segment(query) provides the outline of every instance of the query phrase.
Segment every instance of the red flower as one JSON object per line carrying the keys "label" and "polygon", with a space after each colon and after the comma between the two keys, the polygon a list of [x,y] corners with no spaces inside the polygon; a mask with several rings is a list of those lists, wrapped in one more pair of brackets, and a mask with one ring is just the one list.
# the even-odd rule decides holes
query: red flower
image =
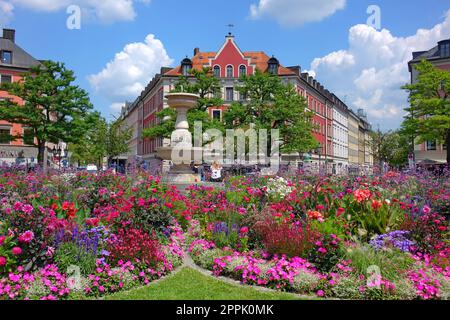
{"label": "red flower", "polygon": [[379,209],[382,207],[382,203],[381,202],[376,200],[372,200],[371,205],[373,209],[377,211]]}
{"label": "red flower", "polygon": [[165,206],[168,208],[172,209],[173,208],[173,204],[171,203],[165,203]]}
{"label": "red flower", "polygon": [[341,207],[339,208],[338,208],[336,216],[338,217],[342,215],[345,211],[345,209]]}
{"label": "red flower", "polygon": [[98,219],[100,218],[89,218],[91,219],[86,219],[86,224],[89,226],[94,226],[94,227],[98,226],[100,220]]}
{"label": "red flower", "polygon": [[7,262],[7,259],[5,257],[1,256],[0,257],[0,267],[5,266]]}

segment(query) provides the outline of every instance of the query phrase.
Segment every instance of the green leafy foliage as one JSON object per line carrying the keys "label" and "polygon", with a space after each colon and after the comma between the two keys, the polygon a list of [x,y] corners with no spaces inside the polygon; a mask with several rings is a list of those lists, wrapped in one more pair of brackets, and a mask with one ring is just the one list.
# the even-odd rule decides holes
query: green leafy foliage
{"label": "green leafy foliage", "polygon": [[[305,152],[314,148],[317,143],[311,133],[313,128],[312,119],[313,113],[306,111],[307,105],[305,99],[298,94],[292,85],[284,85],[278,77],[267,73],[263,73],[257,70],[254,75],[244,76],[241,78],[242,84],[239,89],[240,93],[248,98],[248,101],[236,102],[226,111],[224,116],[226,128],[243,129],[248,129],[251,125],[255,130],[264,129],[268,130],[269,137],[271,128],[280,130],[280,149],[284,152]],[[271,144],[271,138],[268,138],[268,144]]]}
{"label": "green leafy foliage", "polygon": [[[414,66],[418,73],[417,82],[413,84],[404,86],[403,89],[409,92],[409,97],[410,107],[404,110],[409,113],[402,125],[402,133],[409,138],[415,138],[416,142],[433,141],[440,143],[444,142],[449,146],[450,142],[450,73],[446,70],[438,69],[429,62],[425,60]],[[450,149],[447,149],[447,161],[449,164],[450,158]]]}
{"label": "green leafy foliage", "polygon": [[[65,68],[63,63],[45,61],[40,65],[32,68],[30,72],[23,75],[21,82],[1,83],[0,90],[8,91],[10,95],[19,97],[24,102],[23,106],[12,100],[5,100],[0,102],[0,119],[21,124],[33,130],[39,150],[38,159],[42,165],[46,142],[58,143],[59,141],[76,142],[82,137],[91,124],[89,114],[92,108],[87,92],[72,84],[75,80],[74,72]],[[13,137],[17,139],[22,137]]]}

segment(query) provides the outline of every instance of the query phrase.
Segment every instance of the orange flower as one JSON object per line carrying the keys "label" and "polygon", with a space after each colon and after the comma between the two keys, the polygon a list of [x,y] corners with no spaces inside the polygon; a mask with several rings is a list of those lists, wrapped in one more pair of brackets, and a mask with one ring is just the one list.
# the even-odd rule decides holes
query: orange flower
{"label": "orange flower", "polygon": [[357,202],[360,203],[364,201],[366,201],[370,199],[372,195],[371,191],[366,189],[357,189],[359,190],[355,190],[353,194]]}
{"label": "orange flower", "polygon": [[323,215],[319,212],[317,211],[313,211],[309,210],[307,213],[308,218],[313,220],[324,221]]}

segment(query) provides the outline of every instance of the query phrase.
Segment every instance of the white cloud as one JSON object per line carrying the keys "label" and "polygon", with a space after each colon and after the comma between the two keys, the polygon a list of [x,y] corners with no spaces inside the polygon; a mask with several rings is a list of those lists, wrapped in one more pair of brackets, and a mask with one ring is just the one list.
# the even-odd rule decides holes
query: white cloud
{"label": "white cloud", "polygon": [[[147,4],[152,0],[0,0],[0,13],[2,10],[1,2],[3,2],[12,6],[13,5],[18,8],[22,8],[40,12],[55,12],[64,10],[71,5],[78,5],[82,10],[82,20],[84,17],[84,21],[98,21],[102,23],[111,23],[119,21],[132,21],[136,18],[135,3],[139,2]],[[12,8],[9,14],[12,15]]]}
{"label": "white cloud", "polygon": [[154,75],[159,72],[161,67],[171,65],[173,61],[168,55],[162,42],[155,38],[154,34],[150,34],[146,37],[145,42],[140,42],[127,44],[121,52],[117,53],[112,61],[108,62],[103,70],[96,74],[87,77],[92,87],[100,94],[112,102],[135,99],[141,92]]}
{"label": "white cloud", "polygon": [[406,37],[396,37],[389,30],[385,29],[378,31],[367,25],[355,25],[349,29],[349,45],[348,49],[333,52],[323,57],[314,59],[310,69],[315,72],[319,81],[342,98],[347,97],[346,101],[348,105],[354,108],[362,108],[366,110],[373,121],[386,129],[398,127],[403,119],[403,110],[407,105],[407,95],[405,91],[401,90],[401,86],[409,82],[410,78],[407,64],[412,58],[412,52],[428,50],[436,46],[438,41],[450,37],[450,10],[446,13],[444,21],[429,29],[420,29],[413,35]]}
{"label": "white cloud", "polygon": [[346,0],[259,0],[259,4],[252,4],[250,8],[250,14],[252,19],[258,19],[268,17],[273,19],[282,25],[287,26],[298,26],[307,23],[320,21],[333,14],[337,11],[344,8],[346,4]]}
{"label": "white cloud", "polygon": [[121,112],[122,108],[125,104],[124,102],[115,102],[110,105],[110,110],[114,112],[114,113],[118,113]]}
{"label": "white cloud", "polygon": [[0,26],[3,26],[7,24],[11,19],[13,15],[13,12],[14,6],[10,3],[6,1],[0,0]]}

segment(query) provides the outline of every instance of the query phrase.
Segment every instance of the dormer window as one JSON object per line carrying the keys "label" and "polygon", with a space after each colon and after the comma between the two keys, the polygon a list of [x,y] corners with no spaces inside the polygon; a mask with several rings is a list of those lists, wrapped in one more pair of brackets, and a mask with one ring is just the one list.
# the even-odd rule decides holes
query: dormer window
{"label": "dormer window", "polygon": [[228,65],[226,69],[226,77],[228,78],[232,78],[233,76],[233,67],[234,66]]}
{"label": "dormer window", "polygon": [[272,58],[269,59],[268,64],[268,72],[271,74],[277,75],[278,73],[279,66],[279,62],[273,55]]}
{"label": "dormer window", "polygon": [[450,40],[444,40],[446,41],[441,41],[439,44],[440,52],[440,56],[441,58],[446,57],[450,57]]}
{"label": "dormer window", "polygon": [[242,65],[239,68],[239,76],[241,77],[247,75],[247,71],[246,66]]}
{"label": "dormer window", "polygon": [[220,78],[220,66],[214,66],[213,71],[215,77]]}
{"label": "dormer window", "polygon": [[181,65],[181,71],[183,76],[189,76],[192,69],[192,61],[188,58],[186,56],[186,58],[182,60]]}
{"label": "dormer window", "polygon": [[0,54],[0,58],[2,63],[8,64],[12,64],[12,52],[10,51],[1,51]]}

